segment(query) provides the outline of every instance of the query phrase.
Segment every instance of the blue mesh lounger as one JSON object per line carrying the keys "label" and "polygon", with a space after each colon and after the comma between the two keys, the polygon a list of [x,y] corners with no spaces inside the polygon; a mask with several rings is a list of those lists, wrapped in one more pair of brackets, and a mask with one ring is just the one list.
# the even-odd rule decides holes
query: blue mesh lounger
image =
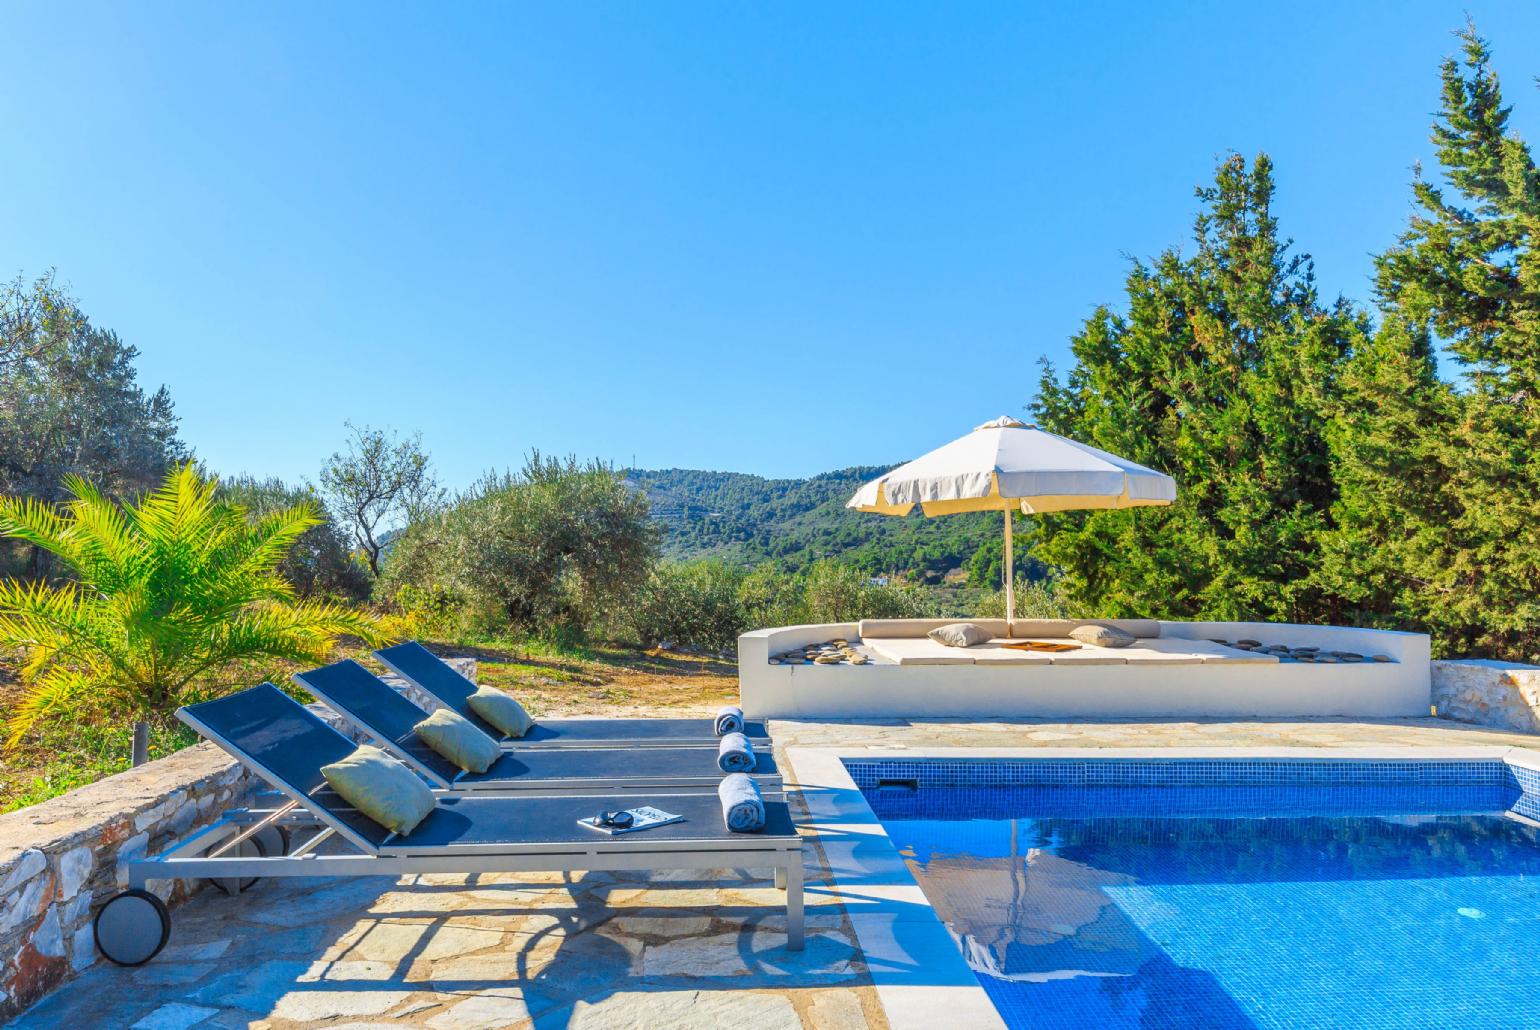
{"label": "blue mesh lounger", "polygon": [[[471,711],[465,701],[478,687],[417,642],[409,642],[373,652],[377,658],[396,674],[501,740],[505,748],[629,746],[716,746],[719,741],[710,718],[575,718],[541,719],[523,738],[506,738]],[[763,721],[749,721],[743,730],[757,751],[770,751],[770,740]]]}
{"label": "blue mesh lounger", "polygon": [[[596,791],[715,792],[725,774],[718,768],[716,751],[700,746],[667,747],[535,748],[508,751],[484,773],[466,773],[430,749],[413,729],[426,713],[355,661],[346,660],[295,675],[293,679],[439,789],[457,793],[484,792],[592,793]],[[757,767],[753,772],[763,793],[780,793],[783,785],[772,753],[756,752]]]}
{"label": "blue mesh lounger", "polygon": [[[407,835],[396,835],[348,806],[328,785],[319,770],[351,753],[356,745],[269,683],[227,697],[183,708],[176,714],[286,798],[286,803],[254,820],[226,817],[158,855],[127,862],[129,889],[108,900],[96,917],[96,940],[104,955],[121,964],[136,965],[153,958],[169,937],[170,917],[161,901],[144,889],[149,880],[283,876],[345,876],[538,871],[705,869],[775,869],[777,884],[785,889],[789,950],[800,950],[803,939],[803,863],[800,840],[784,800],[766,800],[767,823],[763,834],[732,834],[725,829],[719,800],[714,794],[661,795],[646,800],[684,816],[685,821],[629,835],[606,836],[578,825],[577,820],[604,809],[620,809],[644,799],[610,794],[557,797],[464,796],[440,798],[435,810]],[[313,833],[283,856],[241,857],[237,846],[262,829],[296,813]],[[315,850],[329,841],[325,854]]]}

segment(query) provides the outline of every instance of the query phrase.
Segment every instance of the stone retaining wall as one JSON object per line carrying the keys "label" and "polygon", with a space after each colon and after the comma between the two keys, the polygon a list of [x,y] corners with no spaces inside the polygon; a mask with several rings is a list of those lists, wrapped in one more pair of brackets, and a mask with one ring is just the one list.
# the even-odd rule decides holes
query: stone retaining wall
{"label": "stone retaining wall", "polygon": [[1432,701],[1439,717],[1527,733],[1540,733],[1540,667],[1492,660],[1461,659],[1432,661]]}
{"label": "stone retaining wall", "polygon": [[[225,810],[245,806],[258,782],[212,744],[204,743],[37,804],[0,817],[0,1023],[12,1017],[59,983],[97,961],[91,923],[96,907],[125,886],[124,864],[130,859],[156,853],[217,819]],[[173,907],[202,887],[202,882],[157,881],[150,886]],[[474,659],[453,660],[467,676],[475,677]],[[342,729],[339,717],[316,704],[317,713]],[[394,677],[386,677],[411,698],[418,694]]]}

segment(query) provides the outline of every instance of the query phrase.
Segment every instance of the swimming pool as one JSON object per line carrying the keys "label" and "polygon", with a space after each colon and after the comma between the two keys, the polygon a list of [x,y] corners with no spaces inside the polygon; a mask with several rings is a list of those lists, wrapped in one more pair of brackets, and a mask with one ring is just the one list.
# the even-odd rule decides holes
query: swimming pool
{"label": "swimming pool", "polygon": [[1007,1024],[1013,1027],[1540,1027],[1540,969],[1534,959],[1540,926],[1540,775],[1499,761],[847,761],[845,765]]}

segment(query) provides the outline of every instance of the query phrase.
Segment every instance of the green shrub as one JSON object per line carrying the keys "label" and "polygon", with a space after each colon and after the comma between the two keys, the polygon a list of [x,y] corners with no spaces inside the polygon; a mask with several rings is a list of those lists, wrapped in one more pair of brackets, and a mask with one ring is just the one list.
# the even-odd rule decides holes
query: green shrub
{"label": "green shrub", "polygon": [[715,653],[733,651],[738,636],[749,628],[740,592],[745,579],[744,573],[717,559],[696,562],[659,564],[628,614],[626,628],[637,641],[645,645],[662,644]]}
{"label": "green shrub", "polygon": [[242,506],[253,520],[259,519],[281,510],[307,504],[315,513],[320,522],[304,532],[278,566],[278,573],[304,597],[331,597],[354,602],[367,600],[370,590],[370,579],[366,568],[354,559],[332,515],[321,505],[314,489],[308,485],[293,487],[276,478],[260,480],[250,476],[242,476],[220,481],[219,499]]}
{"label": "green shrub", "polygon": [[741,633],[763,627],[857,620],[861,618],[911,617],[929,614],[929,601],[920,591],[874,583],[864,572],[828,561],[817,562],[804,572],[792,573],[765,567],[746,573],[718,560],[661,564],[657,567],[616,630],[644,644],[666,643],[673,647],[716,653],[732,651]]}
{"label": "green shrub", "polygon": [[461,608],[462,629],[496,634],[510,631],[576,641],[599,627],[612,624],[647,583],[655,559],[658,531],[649,519],[646,497],[629,489],[610,467],[597,462],[581,464],[574,459],[544,459],[536,452],[519,475],[491,476],[441,511],[411,525],[390,547],[382,575],[383,594],[403,606],[428,600],[437,609]]}
{"label": "green shrub", "polygon": [[[1088,618],[1094,617],[1092,613],[1067,597],[1053,578],[1033,580],[1018,577],[1014,585],[1014,619],[1027,619]],[[977,615],[982,618],[1003,618],[1005,611],[1004,588],[983,595],[979,602]]]}
{"label": "green shrub", "polygon": [[810,567],[806,576],[803,622],[816,623],[854,621],[864,618],[903,618],[920,617],[929,614],[930,606],[925,596],[916,589],[879,583],[860,571],[829,561],[819,561]]}

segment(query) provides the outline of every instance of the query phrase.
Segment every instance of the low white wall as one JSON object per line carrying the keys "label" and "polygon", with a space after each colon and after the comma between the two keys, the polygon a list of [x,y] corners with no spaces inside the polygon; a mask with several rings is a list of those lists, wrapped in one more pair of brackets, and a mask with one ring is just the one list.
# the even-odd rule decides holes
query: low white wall
{"label": "low white wall", "polygon": [[1430,698],[1429,640],[1426,635],[1350,628],[1259,623],[1162,623],[1162,636],[1196,639],[1249,639],[1391,656],[1391,663],[1092,666],[1030,666],[768,665],[769,656],[808,643],[855,635],[856,624],[844,623],[759,630],[739,638],[740,704],[752,718],[1217,717],[1280,717],[1341,716],[1376,718],[1429,715]]}

